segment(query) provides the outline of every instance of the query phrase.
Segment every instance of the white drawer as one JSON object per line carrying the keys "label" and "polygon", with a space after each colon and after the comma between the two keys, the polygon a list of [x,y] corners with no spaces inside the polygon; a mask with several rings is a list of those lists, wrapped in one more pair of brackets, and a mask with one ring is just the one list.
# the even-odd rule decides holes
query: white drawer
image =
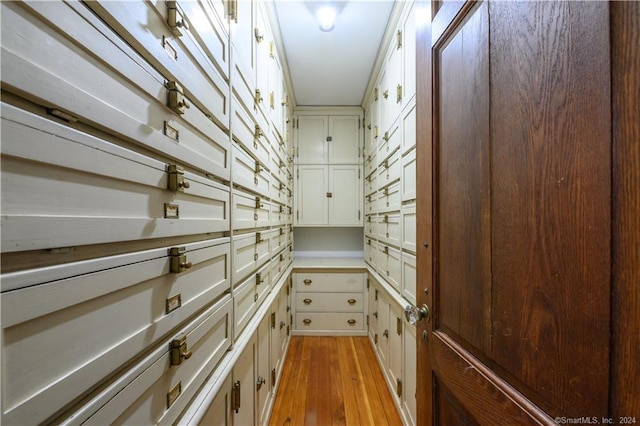
{"label": "white drawer", "polygon": [[[222,238],[172,247],[168,247],[2,275],[2,324],[3,332],[2,349],[3,423],[39,423],[116,370],[150,345],[226,292],[230,292],[229,265],[229,238]],[[192,264],[188,269],[182,268],[182,272],[171,272],[173,262]],[[176,256],[169,256],[175,250]]]}
{"label": "white drawer", "polygon": [[390,283],[396,290],[400,291],[401,273],[401,251],[393,247],[387,245],[383,243],[379,243],[378,247],[379,249],[379,255],[377,265],[378,273]]}
{"label": "white drawer", "polygon": [[402,146],[402,154],[404,154],[415,147],[416,143],[416,106],[414,101],[413,104],[408,110],[403,111],[402,125],[403,129]]}
{"label": "white drawer", "polygon": [[[220,362],[231,345],[232,303],[230,296],[227,297],[201,314],[176,334],[162,344],[142,361],[129,370],[117,381],[88,404],[100,409],[84,422],[92,425],[101,424],[130,424],[145,425],[174,423],[185,408],[195,395],[204,381]],[[177,356],[182,362],[178,365],[171,365],[172,352],[170,348],[173,344],[177,344],[186,336],[186,350],[191,352],[191,356],[187,359]],[[73,424],[81,420],[79,416],[72,419]],[[105,395],[113,396],[106,402]],[[179,354],[181,349],[175,349],[175,353]]]}
{"label": "white drawer", "polygon": [[296,312],[363,312],[364,308],[363,299],[363,293],[308,293],[296,292]]}
{"label": "white drawer", "polygon": [[382,141],[378,147],[377,156],[379,162],[388,157],[389,155],[400,147],[402,138],[402,131],[395,122],[388,131],[386,131],[382,137]]}
{"label": "white drawer", "polygon": [[367,176],[371,174],[376,171],[377,165],[377,155],[374,153],[373,155],[369,155],[365,163],[364,173],[366,177]]}
{"label": "white drawer", "polygon": [[251,114],[234,96],[232,106],[232,132],[234,140],[241,145],[264,165],[268,170],[271,166],[270,157],[270,145],[269,140],[266,135],[267,129],[256,122],[255,117],[252,112]]}
{"label": "white drawer", "polygon": [[390,183],[400,179],[401,169],[400,154],[400,150],[396,150],[392,155],[383,161],[377,170],[378,178],[378,182],[377,183],[380,188],[384,187]]}
{"label": "white drawer", "polygon": [[401,216],[399,212],[393,212],[378,216],[380,220],[378,228],[378,239],[386,244],[400,247],[401,239]]}
{"label": "white drawer", "polygon": [[412,150],[402,158],[402,180],[401,197],[402,201],[406,201],[416,199],[416,150]]}
{"label": "white drawer", "polygon": [[271,235],[270,242],[270,249],[272,255],[276,255],[285,248],[288,242],[287,239],[287,229],[284,225],[282,227],[275,229]]}
{"label": "white drawer", "polygon": [[240,190],[234,189],[231,196],[232,204],[232,229],[236,230],[252,228],[266,227],[270,225],[270,218],[271,204],[262,197],[258,195],[254,195]]}
{"label": "white drawer", "polygon": [[377,169],[365,178],[365,193],[366,195],[374,193],[376,193],[378,189],[378,169]]}
{"label": "white drawer", "polygon": [[378,199],[379,193],[377,192],[373,192],[370,194],[366,195],[364,202],[365,215],[367,215],[374,214],[378,212]]}
{"label": "white drawer", "polygon": [[303,331],[318,331],[322,330],[333,331],[352,331],[365,329],[364,318],[364,314],[359,312],[345,313],[339,313],[333,312],[329,313],[309,312],[296,314],[296,329]]}
{"label": "white drawer", "polygon": [[364,285],[364,275],[360,273],[305,273],[299,272],[294,274],[295,285],[298,292],[362,292]]}
{"label": "white drawer", "polygon": [[378,211],[381,212],[387,211],[400,210],[401,202],[400,185],[401,187],[400,181],[396,181],[390,184],[379,190],[378,195]]}
{"label": "white drawer", "polygon": [[[167,22],[168,7],[165,2],[150,3],[141,0],[129,2],[93,1],[85,4],[90,8],[157,69],[162,70],[166,78],[181,82],[186,94],[220,125],[226,130],[229,128],[229,87],[227,82],[210,59],[214,54],[207,47],[195,42],[200,35],[191,32],[201,28],[203,34],[218,31],[215,27],[207,26],[207,19],[203,19],[204,10],[196,5],[189,5],[187,1],[177,1],[178,7],[184,13],[183,17],[186,22],[197,21],[197,25],[191,25],[172,31]],[[222,38],[213,46],[226,52],[228,45],[220,46]]]}
{"label": "white drawer", "polygon": [[234,336],[237,338],[251,319],[270,291],[270,262],[267,262],[262,268],[251,275],[242,283],[234,288],[233,292],[234,314]]}
{"label": "white drawer", "polygon": [[[242,104],[243,113],[247,118],[246,123],[253,123],[250,128],[253,135],[255,127],[257,123],[255,99],[256,95],[256,77],[255,62],[249,53],[244,56],[241,56],[232,42],[231,48],[232,52],[231,57],[231,78],[233,82],[232,87],[232,108],[238,104]],[[234,127],[237,123],[233,123],[239,118],[232,109],[232,133],[238,133],[238,128]],[[245,4],[250,8],[250,2]],[[246,48],[251,50],[251,45]],[[245,126],[244,122],[241,126]]]}
{"label": "white drawer", "polygon": [[276,202],[271,201],[271,226],[277,226],[286,224],[288,221],[290,207],[284,205]]}
{"label": "white drawer", "polygon": [[156,238],[226,231],[229,226],[229,188],[210,180],[185,171],[182,178],[190,186],[169,190],[169,165],[3,103],[2,111],[2,249],[6,252]]}
{"label": "white drawer", "polygon": [[241,186],[264,197],[269,198],[270,185],[269,181],[270,177],[269,171],[265,169],[264,164],[250,156],[245,150],[234,143],[232,147],[233,162],[232,173],[233,184]]}
{"label": "white drawer", "polygon": [[417,238],[416,229],[416,204],[410,204],[403,206],[401,213],[402,217],[402,249],[416,253],[416,242]]}
{"label": "white drawer", "polygon": [[270,258],[269,240],[268,231],[262,231],[244,234],[234,235],[232,242],[232,256],[231,279],[234,285],[238,283],[242,280],[250,273],[254,271],[264,264]]}
{"label": "white drawer", "polygon": [[364,250],[364,260],[375,269],[375,259],[377,255],[377,242],[372,238],[365,237]]}
{"label": "white drawer", "polygon": [[[183,114],[174,113],[167,107],[168,91],[165,81],[171,79],[153,68],[126,43],[80,2],[2,2],[3,27],[2,32],[2,73],[3,89],[11,91],[20,90],[20,95],[76,117],[80,121],[145,147],[159,154],[228,180],[230,159],[228,134],[212,121],[197,107],[186,108]],[[65,22],[63,27],[51,27],[50,22]],[[128,8],[129,4],[110,2],[118,7]],[[185,98],[189,104],[192,98],[188,92]]]}
{"label": "white drawer", "polygon": [[402,259],[402,296],[415,306],[416,304],[416,286],[417,282],[416,259],[414,255],[404,252],[403,251],[401,261]]}
{"label": "white drawer", "polygon": [[288,198],[289,190],[283,180],[282,180],[276,175],[272,174],[270,182],[270,187],[269,196],[271,200],[282,204],[287,204]]}
{"label": "white drawer", "polygon": [[375,239],[377,239],[378,235],[379,221],[379,217],[376,215],[367,215],[364,224],[364,231],[365,235]]}
{"label": "white drawer", "polygon": [[282,182],[286,182],[287,178],[287,170],[288,162],[282,151],[279,146],[272,146],[271,161],[271,170],[273,174],[278,180]]}

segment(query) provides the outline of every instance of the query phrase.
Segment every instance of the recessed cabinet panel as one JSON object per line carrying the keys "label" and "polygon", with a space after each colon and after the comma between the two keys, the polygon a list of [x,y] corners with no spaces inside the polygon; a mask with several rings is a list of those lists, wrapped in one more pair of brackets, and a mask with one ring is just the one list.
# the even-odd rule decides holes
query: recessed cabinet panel
{"label": "recessed cabinet panel", "polygon": [[223,231],[229,227],[229,188],[210,180],[185,171],[183,177],[184,186],[169,190],[169,164],[164,163],[5,104],[2,109],[2,247],[5,252],[187,235]]}
{"label": "recessed cabinet panel", "polygon": [[295,273],[294,276],[296,291],[301,292],[362,292],[364,284],[364,278],[362,274],[344,273]]}
{"label": "recessed cabinet panel", "polygon": [[396,181],[380,189],[378,193],[378,211],[381,212],[391,211],[395,210],[399,210],[401,206],[401,181]]}
{"label": "recessed cabinet panel", "polygon": [[405,155],[402,159],[401,184],[401,198],[402,202],[416,199],[416,150],[414,149]]}
{"label": "recessed cabinet panel", "polygon": [[251,191],[266,197],[270,197],[269,186],[270,173],[266,169],[264,164],[252,157],[240,147],[234,143],[232,147],[233,158],[232,177],[234,185],[239,185]]}
{"label": "recessed cabinet panel", "polygon": [[412,103],[412,105],[407,107],[408,111],[403,112],[402,121],[402,141],[401,145],[402,153],[403,155],[416,146],[416,110],[415,103]]}
{"label": "recessed cabinet panel", "polygon": [[409,204],[403,206],[401,213],[402,217],[402,249],[416,254],[417,235],[416,232],[416,204]]}
{"label": "recessed cabinet panel", "polygon": [[[3,90],[15,92],[41,105],[45,105],[70,117],[147,148],[164,157],[168,157],[224,179],[229,179],[229,138],[227,133],[214,123],[197,107],[183,108],[181,113],[172,112],[167,105],[170,90],[167,81],[171,79],[150,66],[141,56],[119,38],[81,3],[25,2],[2,2],[3,25],[2,32],[2,74]],[[182,91],[185,103],[191,104],[191,95]],[[63,27],[50,27],[50,22],[65,22]],[[74,28],[72,35],[62,28]]]}
{"label": "recessed cabinet panel", "polygon": [[364,314],[360,312],[344,313],[334,313],[306,312],[297,314],[296,325],[296,329],[302,331],[360,331],[365,329],[364,318]]}
{"label": "recessed cabinet panel", "polygon": [[[3,419],[8,422],[27,423],[43,420],[124,364],[186,319],[230,290],[229,268],[229,238],[218,239],[127,254],[3,275],[2,316],[3,338]],[[172,272],[174,261],[180,269]]]}
{"label": "recessed cabinet panel", "polygon": [[328,116],[307,116],[301,115],[296,120],[296,161],[300,164],[321,164],[326,163],[328,156],[327,134],[328,130]]}
{"label": "recessed cabinet panel", "polygon": [[259,195],[255,195],[234,189],[232,192],[232,205],[233,209],[232,222],[232,228],[236,230],[269,226],[270,222],[271,203]]}
{"label": "recessed cabinet panel", "polygon": [[328,136],[331,140],[327,142],[328,148],[328,164],[334,164],[345,163],[354,164],[361,163],[360,146],[360,118],[357,116],[329,116],[328,127]]}
{"label": "recessed cabinet panel", "polygon": [[329,199],[328,205],[329,209],[329,224],[340,226],[343,225],[362,225],[363,215],[363,205],[361,185],[362,185],[361,172],[361,166],[329,166],[329,192],[327,196]]}
{"label": "recessed cabinet panel", "polygon": [[362,312],[364,309],[362,292],[356,293],[308,293],[298,292],[296,295],[296,308],[297,312]]}
{"label": "recessed cabinet panel", "polygon": [[255,232],[244,234],[234,235],[232,242],[232,262],[231,275],[234,286],[238,283],[250,273],[255,270],[267,261],[270,256],[269,243],[269,238],[266,230],[262,232]]}
{"label": "recessed cabinet panel", "polygon": [[[100,408],[96,413],[86,420],[88,424],[146,424],[173,423],[197,392],[210,371],[216,366],[231,346],[231,332],[232,302],[230,296],[227,297],[198,316],[195,320],[184,327],[179,334],[162,344],[158,348],[127,372],[128,384],[120,389],[121,381],[114,383],[118,391],[108,402],[104,400],[105,396],[115,391],[115,388],[107,388],[88,404]],[[184,336],[186,346],[178,356],[180,365],[172,365],[172,353],[169,349],[174,340],[179,340]]]}
{"label": "recessed cabinet panel", "polygon": [[415,255],[403,252],[401,257],[402,263],[401,284],[402,282],[402,296],[415,306],[416,303],[416,284],[417,280],[416,259]]}
{"label": "recessed cabinet panel", "polygon": [[[161,3],[157,9],[143,1],[123,2],[103,1],[105,2],[92,1],[85,4],[149,61],[154,67],[162,72],[168,80],[175,80],[181,83],[187,95],[225,130],[229,130],[229,88],[227,82],[206,55],[211,51],[203,52],[202,47],[194,41],[199,34],[188,34],[194,26],[180,27],[181,37],[167,26],[167,6]],[[205,22],[203,10],[194,5],[185,10],[184,20],[198,19],[198,28],[207,29],[200,24]]]}

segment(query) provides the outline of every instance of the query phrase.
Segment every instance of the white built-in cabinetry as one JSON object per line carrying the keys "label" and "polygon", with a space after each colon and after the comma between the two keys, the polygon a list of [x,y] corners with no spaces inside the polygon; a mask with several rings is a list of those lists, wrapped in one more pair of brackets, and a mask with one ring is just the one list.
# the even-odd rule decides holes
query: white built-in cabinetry
{"label": "white built-in cabinetry", "polygon": [[393,16],[397,26],[388,28],[389,44],[381,49],[382,54],[380,71],[373,77],[371,90],[363,106],[365,110],[364,183],[364,257],[369,270],[368,302],[369,333],[390,389],[395,396],[395,402],[406,424],[416,424],[416,343],[415,328],[404,320],[404,306],[416,303],[416,186],[415,37],[414,1],[396,3]]}
{"label": "white built-in cabinetry", "polygon": [[363,207],[363,171],[362,167],[363,127],[364,122],[360,108],[346,108],[329,110],[322,108],[301,108],[295,111],[294,124],[295,199],[294,203],[295,215],[294,222],[295,226],[362,226],[364,216]]}
{"label": "white built-in cabinetry", "polygon": [[293,200],[293,168],[289,95],[269,18],[271,4],[261,1],[180,1],[2,2],[2,211],[2,424],[138,424],[215,422],[221,424],[267,424],[291,329],[291,293]]}

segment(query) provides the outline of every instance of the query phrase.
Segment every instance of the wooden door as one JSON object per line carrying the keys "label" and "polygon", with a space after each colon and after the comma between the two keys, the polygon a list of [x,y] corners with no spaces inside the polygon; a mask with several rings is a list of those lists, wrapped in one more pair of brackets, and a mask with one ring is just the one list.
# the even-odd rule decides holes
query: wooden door
{"label": "wooden door", "polygon": [[[615,288],[637,302],[639,292],[627,280],[638,277],[638,256],[625,253],[616,258],[616,234],[639,233],[636,221],[619,222],[616,218],[638,216],[637,203],[629,203],[628,195],[637,193],[638,163],[616,157],[616,144],[637,155],[637,129],[638,103],[627,93],[638,93],[638,12],[638,6],[595,2],[495,2],[447,2],[421,3],[418,16],[434,17],[417,28],[418,99],[417,195],[418,223],[418,305],[426,304],[431,310],[431,320],[418,322],[418,421],[422,424],[546,424],[602,421],[640,414],[638,375],[628,378],[637,368],[638,310],[616,311],[623,303]],[[625,94],[616,93],[611,74],[620,60],[632,65],[619,73]],[[613,39],[609,21],[618,17],[626,24]],[[625,116],[612,115],[612,102],[626,106]],[[621,57],[610,56],[617,42],[625,44]],[[617,202],[615,193],[625,194],[626,205]],[[616,126],[621,127],[623,137],[611,137]],[[620,243],[629,249],[629,239],[623,236]],[[630,349],[627,338],[636,343],[636,351]]]}

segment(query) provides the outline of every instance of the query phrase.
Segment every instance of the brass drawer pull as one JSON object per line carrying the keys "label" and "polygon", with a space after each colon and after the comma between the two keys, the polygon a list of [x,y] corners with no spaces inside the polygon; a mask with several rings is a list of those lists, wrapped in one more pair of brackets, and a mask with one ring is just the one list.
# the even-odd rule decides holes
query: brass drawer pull
{"label": "brass drawer pull", "polygon": [[356,320],[355,319],[351,319],[346,322],[350,325],[354,325],[356,324]]}
{"label": "brass drawer pull", "polygon": [[312,303],[312,300],[308,298],[307,298],[303,300],[303,303],[306,305],[308,305]]}
{"label": "brass drawer pull", "polygon": [[354,299],[350,299],[346,302],[348,302],[348,304],[352,305],[356,304],[356,300]]}
{"label": "brass drawer pull", "polygon": [[311,319],[304,319],[303,322],[303,324],[308,325],[309,325],[313,322],[312,321]]}
{"label": "brass drawer pull", "polygon": [[312,280],[308,279],[306,279],[302,282],[306,285],[310,285],[312,282]]}

